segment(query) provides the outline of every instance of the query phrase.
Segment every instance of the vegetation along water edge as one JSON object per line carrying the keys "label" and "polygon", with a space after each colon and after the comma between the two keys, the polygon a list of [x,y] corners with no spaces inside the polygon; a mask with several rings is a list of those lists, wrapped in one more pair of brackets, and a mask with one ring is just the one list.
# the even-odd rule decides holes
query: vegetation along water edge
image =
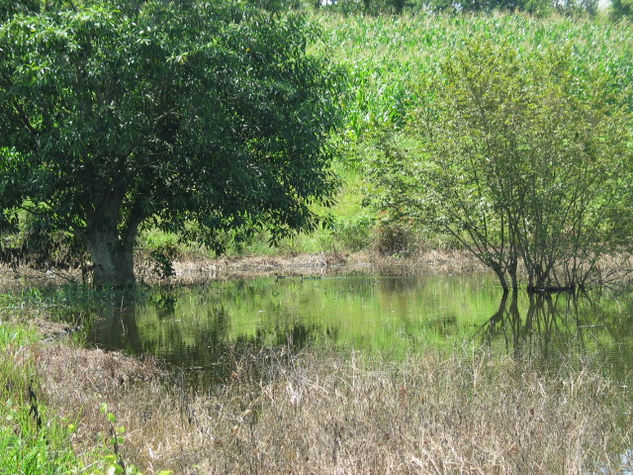
{"label": "vegetation along water edge", "polygon": [[454,352],[428,351],[397,362],[308,350],[294,355],[279,348],[234,354],[232,374],[224,383],[202,392],[190,390],[175,374],[167,375],[150,360],[142,362],[116,353],[64,344],[20,341],[21,328],[3,323],[4,347],[3,396],[8,403],[4,408],[2,469],[10,473],[39,473],[59,471],[101,473],[111,467],[138,467],[148,474],[168,469],[175,473],[250,472],[361,471],[368,469],[402,472],[553,473],[619,470],[631,442],[630,397],[626,388],[601,374],[596,361],[569,359],[548,373],[532,362],[466,348]]}
{"label": "vegetation along water edge", "polygon": [[[5,473],[424,473],[615,473],[633,471],[630,278],[633,270],[633,31],[629,1],[471,0],[232,0],[172,2],[161,0],[0,0],[0,472]],[[485,314],[457,317],[458,291],[447,306],[439,295],[456,273],[471,275],[486,294]],[[345,322],[333,296],[347,302],[355,334],[335,340],[340,327],[308,325],[297,315],[303,304],[328,313],[329,321]],[[159,355],[156,340],[131,341],[143,307],[152,309],[145,326],[183,353],[180,366]],[[377,322],[408,343],[395,351],[384,336],[377,351],[364,351],[368,328]],[[112,349],[93,336],[107,325],[123,329]],[[178,301],[200,307],[179,327]],[[415,308],[422,298],[431,317],[417,327]],[[334,276],[348,280],[345,289],[315,283]],[[233,310],[253,324],[240,334]],[[388,313],[370,322],[370,308]],[[441,273],[439,280],[417,278]]]}

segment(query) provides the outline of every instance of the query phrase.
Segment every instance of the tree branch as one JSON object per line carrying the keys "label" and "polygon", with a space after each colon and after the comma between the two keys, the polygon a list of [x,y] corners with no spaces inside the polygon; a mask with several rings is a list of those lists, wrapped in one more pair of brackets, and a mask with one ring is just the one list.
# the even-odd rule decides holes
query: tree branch
{"label": "tree branch", "polygon": [[13,102],[13,106],[19,117],[22,121],[24,125],[29,131],[30,132],[35,135],[39,135],[40,133],[30,122],[27,115],[26,114],[23,109],[19,104]]}

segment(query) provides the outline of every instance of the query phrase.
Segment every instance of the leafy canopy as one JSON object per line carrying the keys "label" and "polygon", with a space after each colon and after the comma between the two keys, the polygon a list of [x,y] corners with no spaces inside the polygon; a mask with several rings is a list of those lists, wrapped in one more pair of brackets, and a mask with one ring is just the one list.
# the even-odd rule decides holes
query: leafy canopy
{"label": "leafy canopy", "polygon": [[183,231],[185,222],[195,221],[211,244],[218,229],[270,226],[274,237],[317,224],[307,205],[314,201],[329,203],[337,182],[327,169],[331,156],[324,139],[338,119],[335,107],[337,76],[325,61],[308,56],[305,48],[316,32],[299,16],[270,15],[226,1],[202,2],[151,1],[125,4],[122,11],[113,3],[101,2],[29,16],[17,15],[0,27],[0,127],[3,132],[0,144],[0,204],[4,210],[26,209],[54,228],[65,229],[84,241],[96,260],[95,246],[114,252],[130,249],[139,227],[151,219],[161,228]]}

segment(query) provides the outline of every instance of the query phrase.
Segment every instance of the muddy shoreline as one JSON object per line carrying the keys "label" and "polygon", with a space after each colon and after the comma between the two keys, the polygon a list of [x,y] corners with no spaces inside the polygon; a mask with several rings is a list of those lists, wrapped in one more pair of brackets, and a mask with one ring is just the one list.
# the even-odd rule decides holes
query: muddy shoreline
{"label": "muddy shoreline", "polygon": [[[174,261],[176,275],[169,280],[173,283],[196,283],[210,280],[274,276],[282,277],[340,275],[376,273],[386,275],[411,275],[428,272],[447,273],[463,273],[477,271],[486,271],[486,268],[470,255],[461,251],[439,251],[433,250],[406,257],[381,256],[367,253],[332,253],[302,254],[290,256],[263,257],[259,256],[243,257],[226,257],[215,259],[203,259]],[[145,280],[151,280],[151,276],[147,276]]]}
{"label": "muddy shoreline", "polygon": [[[366,252],[352,253],[330,253],[304,254],[280,256],[229,256],[214,258],[191,256],[175,259],[173,263],[175,275],[165,279],[156,274],[143,254],[139,253],[135,260],[135,271],[138,282],[150,285],[160,284],[179,285],[199,284],[215,280],[277,276],[282,277],[368,274],[395,275],[401,276],[428,273],[442,273],[459,274],[473,272],[484,272],[488,269],[466,251],[452,250],[423,250],[408,257],[384,256]],[[89,283],[89,278],[78,269],[65,270],[59,269],[40,270],[24,266],[16,268],[2,265],[0,269],[0,287],[9,288],[30,286],[58,285],[67,282]]]}

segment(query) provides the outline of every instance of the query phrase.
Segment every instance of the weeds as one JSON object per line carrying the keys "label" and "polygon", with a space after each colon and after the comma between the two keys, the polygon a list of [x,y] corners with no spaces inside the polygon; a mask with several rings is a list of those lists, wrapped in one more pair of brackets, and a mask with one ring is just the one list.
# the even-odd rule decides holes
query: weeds
{"label": "weeds", "polygon": [[23,345],[33,341],[35,337],[33,333],[21,327],[0,326],[0,398],[3,402],[0,406],[0,473],[9,473],[13,474],[67,472],[81,468],[82,464],[73,451],[70,441],[74,427],[62,421],[52,414],[40,399],[41,390],[36,383],[38,379],[32,359],[25,350]]}
{"label": "weeds", "polygon": [[269,354],[260,362],[257,354],[241,357],[226,382],[205,392],[193,392],[172,379],[172,386],[149,364],[141,364],[115,354],[58,347],[38,354],[37,365],[51,403],[70,415],[84,408],[77,443],[90,445],[93,433],[107,433],[108,425],[96,408],[105,400],[118,423],[127,427],[125,444],[119,446],[122,458],[152,473],[158,466],[181,473],[248,472],[254,473],[397,472],[452,473],[570,473],[619,469],[619,455],[631,445],[631,425],[618,424],[628,403],[624,388],[602,376],[591,361],[572,361],[545,375],[529,363],[467,350],[451,356],[436,352],[409,357],[405,362],[394,363],[332,353],[306,351],[294,357],[274,358]]}
{"label": "weeds", "polygon": [[77,438],[81,430],[83,407],[63,415],[47,396],[49,380],[39,376],[37,358],[44,349],[37,346],[38,336],[26,327],[0,324],[0,422],[0,474],[84,473],[97,475],[118,473],[135,474],[139,471],[132,465],[126,464],[120,453],[120,447],[124,440],[125,430],[123,426],[114,426],[117,418],[105,408],[102,419],[110,424],[109,436],[93,433],[89,444],[78,447]]}

